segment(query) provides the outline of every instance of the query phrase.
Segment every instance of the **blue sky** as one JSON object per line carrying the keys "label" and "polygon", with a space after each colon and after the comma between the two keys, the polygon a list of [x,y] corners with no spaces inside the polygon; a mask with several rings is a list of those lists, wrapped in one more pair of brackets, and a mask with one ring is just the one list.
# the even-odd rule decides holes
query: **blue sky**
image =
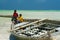
{"label": "blue sky", "polygon": [[0,0],[0,10],[13,10],[15,9],[20,10],[60,10],[60,0]]}

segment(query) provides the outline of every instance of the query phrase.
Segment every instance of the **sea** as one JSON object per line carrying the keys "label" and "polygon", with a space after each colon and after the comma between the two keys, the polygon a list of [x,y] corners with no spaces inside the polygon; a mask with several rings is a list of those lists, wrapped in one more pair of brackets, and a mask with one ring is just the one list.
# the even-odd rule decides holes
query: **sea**
{"label": "sea", "polygon": [[[22,14],[23,18],[30,19],[43,19],[44,18],[54,20],[59,20],[60,22],[60,10],[17,10],[18,15],[19,14]],[[9,31],[10,31],[11,25],[11,18],[0,17],[0,40],[15,40],[15,38],[13,38],[13,34],[12,36]],[[13,15],[14,10],[0,10],[0,15]],[[60,33],[59,31],[59,35],[56,37],[58,37],[60,38],[60,36],[59,36],[60,34]],[[55,35],[56,35],[56,34],[55,33]]]}

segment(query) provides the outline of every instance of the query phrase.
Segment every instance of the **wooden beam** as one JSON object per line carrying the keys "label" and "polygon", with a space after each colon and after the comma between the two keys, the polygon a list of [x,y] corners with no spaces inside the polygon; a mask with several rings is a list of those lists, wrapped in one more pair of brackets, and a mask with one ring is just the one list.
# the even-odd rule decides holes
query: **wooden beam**
{"label": "wooden beam", "polygon": [[36,23],[40,22],[44,20],[45,20],[47,19],[43,19],[41,20],[35,21],[25,25],[21,26],[16,29],[12,29],[14,30],[18,30],[18,29],[26,27]]}

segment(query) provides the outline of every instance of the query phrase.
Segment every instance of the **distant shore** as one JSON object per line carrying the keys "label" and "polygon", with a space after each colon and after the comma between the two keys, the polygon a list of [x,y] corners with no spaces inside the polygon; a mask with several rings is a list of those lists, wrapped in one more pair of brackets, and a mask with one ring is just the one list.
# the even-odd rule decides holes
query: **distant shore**
{"label": "distant shore", "polygon": [[0,17],[4,17],[11,18],[13,16],[11,15],[0,15]]}

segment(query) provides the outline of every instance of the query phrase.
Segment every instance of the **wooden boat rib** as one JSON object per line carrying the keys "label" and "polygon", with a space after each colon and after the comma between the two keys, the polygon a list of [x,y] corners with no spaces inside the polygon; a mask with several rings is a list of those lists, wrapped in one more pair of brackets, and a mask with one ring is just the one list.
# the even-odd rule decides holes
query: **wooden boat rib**
{"label": "wooden boat rib", "polygon": [[[18,28],[18,29],[26,27],[39,22],[39,23],[44,20],[46,19],[42,19],[42,20],[35,21],[31,23],[24,25]],[[16,28],[15,30],[17,30]]]}

